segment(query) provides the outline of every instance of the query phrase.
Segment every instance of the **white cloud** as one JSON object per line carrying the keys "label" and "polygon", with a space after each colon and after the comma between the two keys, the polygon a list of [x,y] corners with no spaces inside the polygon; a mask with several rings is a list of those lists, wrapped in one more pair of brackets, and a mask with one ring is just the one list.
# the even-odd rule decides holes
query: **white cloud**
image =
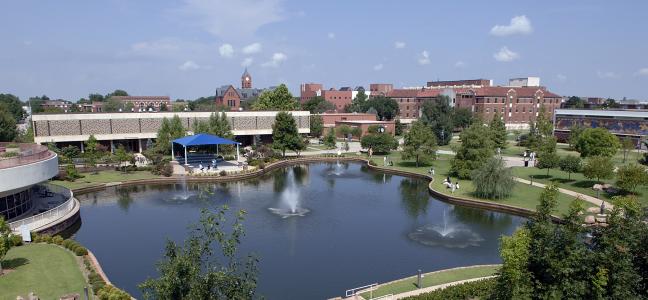
{"label": "white cloud", "polygon": [[262,45],[259,43],[254,43],[249,45],[248,45],[243,48],[242,51],[245,54],[254,54],[262,51]]}
{"label": "white cloud", "polygon": [[335,33],[331,32],[330,31],[327,35],[328,38],[330,39],[334,39],[336,37]]}
{"label": "white cloud", "polygon": [[261,65],[263,67],[277,67],[282,63],[288,59],[286,58],[288,58],[286,54],[279,52],[275,53],[274,53],[271,59],[271,60],[266,62]]}
{"label": "white cloud", "polygon": [[519,59],[519,54],[510,50],[505,46],[499,50],[499,52],[493,54],[493,56],[497,61],[504,62],[510,62],[514,60]]}
{"label": "white cloud", "polygon": [[560,82],[565,82],[567,80],[567,76],[563,74],[557,74],[556,77]]}
{"label": "white cloud", "polygon": [[285,19],[285,13],[283,7],[283,0],[238,0],[234,1],[226,0],[184,0],[182,6],[176,10],[176,14],[184,18],[181,23],[190,24],[201,27],[206,31],[216,36],[223,38],[236,38],[238,39],[252,36],[257,30],[265,25],[281,21]]}
{"label": "white cloud", "polygon": [[518,34],[529,34],[533,32],[533,29],[530,20],[524,15],[520,16],[516,16],[511,19],[509,25],[497,25],[491,28],[490,34],[496,36],[506,36]]}
{"label": "white cloud", "polygon": [[180,48],[177,41],[174,41],[166,39],[159,40],[150,42],[139,42],[131,45],[131,50],[136,53],[141,54],[159,54],[173,52],[178,51]]}
{"label": "white cloud", "polygon": [[248,57],[246,58],[241,62],[241,66],[246,67],[251,66],[253,62],[253,58],[252,57]]}
{"label": "white cloud", "polygon": [[219,52],[221,57],[230,58],[234,55],[234,49],[232,45],[226,43],[219,47]]}
{"label": "white cloud", "polygon": [[378,64],[374,66],[373,65],[373,70],[378,71],[382,70],[384,66],[383,64]]}
{"label": "white cloud", "polygon": [[418,63],[421,65],[425,65],[430,63],[429,54],[427,50],[423,50],[425,51],[422,51],[421,56],[418,60]]}
{"label": "white cloud", "polygon": [[646,68],[642,68],[638,70],[635,74],[637,76],[648,76],[648,67]]}
{"label": "white cloud", "polygon": [[406,44],[406,43],[401,41],[397,41],[394,43],[394,47],[397,49],[400,49],[405,48]]}
{"label": "white cloud", "polygon": [[462,68],[466,66],[466,63],[462,61],[457,61],[454,66],[457,68]]}
{"label": "white cloud", "polygon": [[610,79],[617,78],[621,77],[616,73],[611,71],[597,71],[597,76],[602,79]]}
{"label": "white cloud", "polygon": [[196,70],[201,68],[200,66],[193,61],[191,60],[189,60],[187,61],[178,67],[178,69],[183,71]]}

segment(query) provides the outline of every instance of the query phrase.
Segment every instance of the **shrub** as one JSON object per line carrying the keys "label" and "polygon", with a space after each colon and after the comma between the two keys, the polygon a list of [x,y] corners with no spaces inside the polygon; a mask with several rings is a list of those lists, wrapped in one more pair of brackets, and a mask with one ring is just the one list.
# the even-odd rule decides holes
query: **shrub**
{"label": "shrub", "polygon": [[60,244],[64,247],[68,249],[69,249],[69,244],[73,242],[73,241],[69,239],[66,239]]}
{"label": "shrub", "polygon": [[88,254],[88,252],[86,248],[82,246],[78,246],[80,247],[75,248],[74,253],[78,256],[84,256]]}
{"label": "shrub", "polygon": [[106,285],[98,291],[97,295],[100,300],[130,300],[131,296],[127,293],[125,291],[121,290],[120,289],[110,285]]}
{"label": "shrub", "polygon": [[172,176],[173,172],[173,168],[170,163],[166,163],[162,168],[161,173],[162,176],[168,177]]}
{"label": "shrub", "polygon": [[259,161],[258,165],[259,169],[264,169],[265,167],[265,162],[263,161]]}
{"label": "shrub", "polygon": [[19,153],[17,152],[12,151],[10,152],[5,152],[1,154],[0,155],[2,157],[8,158],[11,157],[15,157],[19,156]]}
{"label": "shrub", "polygon": [[506,168],[502,159],[493,157],[488,160],[485,164],[471,173],[471,177],[475,188],[475,195],[481,198],[496,199],[502,199],[508,197],[511,193],[515,182],[510,168]]}
{"label": "shrub", "polygon": [[377,165],[373,160],[369,160],[368,164],[372,166],[376,166]]}
{"label": "shrub", "polygon": [[431,292],[405,298],[407,300],[436,300],[459,299],[489,299],[494,291],[496,280],[493,278],[487,279],[469,282],[451,286],[443,289],[437,290]]}
{"label": "shrub", "polygon": [[227,174],[228,173],[224,170],[221,170],[219,173],[220,176],[226,176]]}
{"label": "shrub", "polygon": [[79,178],[80,178],[84,177],[77,172],[76,167],[74,164],[71,164],[66,167],[66,176],[65,180],[70,181],[74,181]]}
{"label": "shrub", "polygon": [[92,288],[94,294],[97,295],[100,290],[106,286],[106,284],[102,277],[97,274],[92,268],[91,271],[89,275],[88,276],[88,281],[90,284]]}
{"label": "shrub", "polygon": [[42,235],[42,240],[40,241],[50,244],[52,243],[52,237],[49,235]]}
{"label": "shrub", "polygon": [[11,235],[10,238],[11,245],[15,247],[23,245],[23,241],[21,236],[19,235]]}
{"label": "shrub", "polygon": [[37,243],[41,242],[41,235],[40,235],[36,233],[31,233],[31,236],[32,242]]}
{"label": "shrub", "polygon": [[63,241],[63,238],[62,237],[57,235],[52,238],[52,241],[54,244],[61,245]]}

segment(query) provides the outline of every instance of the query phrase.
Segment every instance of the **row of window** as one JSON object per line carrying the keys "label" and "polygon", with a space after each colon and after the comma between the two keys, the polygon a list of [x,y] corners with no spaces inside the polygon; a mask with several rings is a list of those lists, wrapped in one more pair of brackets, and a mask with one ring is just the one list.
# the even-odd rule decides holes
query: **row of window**
{"label": "row of window", "polygon": [[[505,98],[494,98],[491,102],[491,98],[484,98],[482,99],[476,99],[475,102],[478,103],[506,103]],[[536,103],[549,103],[549,104],[553,103],[557,104],[560,103],[560,99],[542,99],[542,102],[541,102],[539,98],[536,98]],[[517,98],[514,103],[533,103],[533,99],[521,98]]]}
{"label": "row of window", "polygon": [[31,209],[32,205],[30,190],[29,189],[24,191],[14,194],[3,197],[0,197],[0,217],[2,217],[6,220],[9,220],[19,216]]}
{"label": "row of window", "polygon": [[[487,113],[491,112],[491,110],[490,108],[485,108],[485,111],[483,108],[482,111],[484,111]],[[526,108],[527,107],[522,107],[521,111],[523,113],[527,113]],[[494,113],[498,112],[499,111],[498,108],[493,108],[492,111]],[[501,108],[501,113],[505,113],[506,112],[506,108]],[[520,111],[517,106],[515,109],[515,113],[516,113],[520,112]],[[533,109],[529,109],[528,112],[528,113],[532,113],[534,112]],[[509,108],[509,113],[514,111],[512,108]],[[478,108],[477,106],[476,111],[479,112],[480,110],[479,106]],[[551,112],[547,112],[550,114],[551,114]]]}

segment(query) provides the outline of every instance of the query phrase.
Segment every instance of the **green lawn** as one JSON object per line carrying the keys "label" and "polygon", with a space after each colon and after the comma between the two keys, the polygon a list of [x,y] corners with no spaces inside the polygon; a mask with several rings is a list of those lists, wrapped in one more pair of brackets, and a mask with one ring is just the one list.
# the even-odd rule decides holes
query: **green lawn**
{"label": "green lawn", "polygon": [[86,284],[84,277],[73,253],[59,246],[46,244],[31,244],[10,249],[3,262],[3,267],[13,269],[7,274],[0,277],[0,299],[16,299],[17,294],[27,299],[28,292],[35,292],[40,299],[59,299],[60,296],[71,293],[77,293],[83,296],[83,288]]}
{"label": "green lawn", "polygon": [[[499,203],[534,210],[539,203],[539,199],[543,189],[520,183],[516,183],[514,187],[512,196],[506,199],[500,200],[493,200],[477,198],[473,196],[474,188],[471,180],[458,180],[460,189],[456,190],[452,195],[470,199]],[[443,180],[448,174],[450,170],[452,156],[448,155],[439,155],[437,159],[432,164],[435,169],[435,179],[432,186],[436,190],[442,193],[451,194],[450,190],[442,184]],[[413,161],[402,161],[400,152],[393,152],[387,157],[394,162],[394,166],[390,168],[419,173],[423,174],[427,174],[430,168],[430,165],[416,167]],[[569,205],[574,198],[561,193],[558,198],[556,215],[560,215],[565,214],[568,210]],[[373,159],[378,166],[383,166],[383,156],[376,155]],[[585,203],[586,207],[595,206],[589,203]],[[458,178],[454,177],[451,181],[456,182]]]}
{"label": "green lawn", "polygon": [[80,178],[73,182],[60,180],[53,180],[51,183],[63,186],[70,189],[74,189],[93,186],[104,183],[126,181],[130,180],[158,178],[158,175],[154,175],[149,171],[134,171],[127,173],[123,173],[119,171],[111,170],[101,171],[97,174],[87,173],[81,173],[85,177]]}
{"label": "green lawn", "polygon": [[[463,280],[494,275],[500,266],[477,266],[475,267],[471,267],[459,269],[451,269],[427,274],[426,273],[422,279],[422,286],[427,287]],[[372,295],[374,298],[390,294],[396,294],[411,291],[417,289],[417,276],[413,276],[388,284],[382,285],[373,291]],[[360,295],[366,299],[370,299],[370,292],[366,292]]]}

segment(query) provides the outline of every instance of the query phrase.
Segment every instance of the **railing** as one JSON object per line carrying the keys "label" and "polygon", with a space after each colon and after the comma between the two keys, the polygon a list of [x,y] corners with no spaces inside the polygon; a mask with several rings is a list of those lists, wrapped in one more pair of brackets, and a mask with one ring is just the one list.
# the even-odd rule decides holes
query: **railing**
{"label": "railing", "polygon": [[391,300],[393,296],[393,294],[386,294],[388,295],[384,295],[379,297],[373,298],[368,299],[370,300],[389,300],[387,299]]}
{"label": "railing", "polygon": [[378,284],[376,283],[372,283],[374,284],[364,285],[366,286],[357,287],[352,289],[346,290],[345,295],[345,297],[349,297],[357,295],[358,292],[364,292],[368,291],[371,293],[375,290]]}
{"label": "railing", "polygon": [[55,221],[64,216],[74,209],[76,202],[71,191],[63,187],[52,185],[45,185],[50,191],[64,196],[67,200],[58,206],[45,212],[29,217],[9,223],[11,230],[15,232],[19,231],[21,226],[27,225],[30,231],[34,230]]}
{"label": "railing", "polygon": [[[36,144],[18,144],[20,149],[17,156],[14,157],[0,158],[0,169],[14,167],[42,160],[50,157],[54,154],[45,146]],[[12,143],[0,143],[0,147],[5,148]]]}

